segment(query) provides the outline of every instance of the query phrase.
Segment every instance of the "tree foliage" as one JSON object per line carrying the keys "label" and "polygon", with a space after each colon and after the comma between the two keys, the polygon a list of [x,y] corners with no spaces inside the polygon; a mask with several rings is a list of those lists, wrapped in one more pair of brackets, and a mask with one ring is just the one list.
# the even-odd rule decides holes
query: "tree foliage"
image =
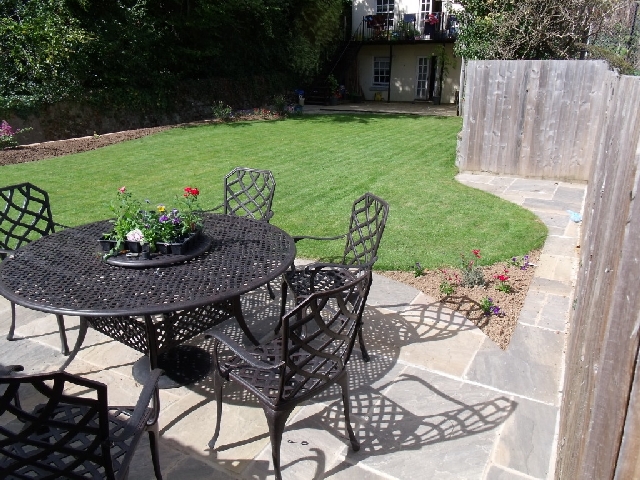
{"label": "tree foliage", "polygon": [[169,101],[176,86],[181,82],[219,77],[244,79],[254,76],[268,76],[281,85],[313,77],[340,35],[346,0],[109,0],[3,0],[0,4],[0,101],[4,107],[52,103],[69,96],[82,96],[104,104],[134,107],[161,106]]}
{"label": "tree foliage", "polygon": [[32,106],[38,104],[55,102],[75,92],[80,88],[85,55],[84,50],[92,40],[91,35],[81,28],[77,20],[69,16],[63,0],[43,0],[35,1],[3,0],[0,4],[0,108],[5,109]]}
{"label": "tree foliage", "polygon": [[600,31],[615,2],[611,0],[461,0],[465,10],[460,13],[461,32],[456,47],[457,54],[470,59],[562,59],[577,58],[581,51],[580,44],[585,44],[595,32]]}

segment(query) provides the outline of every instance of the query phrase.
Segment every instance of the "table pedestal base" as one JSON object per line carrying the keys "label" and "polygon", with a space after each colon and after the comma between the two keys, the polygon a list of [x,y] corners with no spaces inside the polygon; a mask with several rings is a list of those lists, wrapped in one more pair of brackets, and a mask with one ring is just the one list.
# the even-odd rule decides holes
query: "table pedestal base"
{"label": "table pedestal base", "polygon": [[[164,353],[158,356],[158,367],[165,371],[161,377],[158,383],[159,388],[163,389],[174,388],[191,384],[203,379],[209,374],[211,368],[212,360],[210,353],[203,349],[195,346],[187,345],[179,345]],[[134,363],[132,371],[134,379],[141,384],[145,384],[145,380],[150,376],[150,364],[148,356],[144,356]]]}

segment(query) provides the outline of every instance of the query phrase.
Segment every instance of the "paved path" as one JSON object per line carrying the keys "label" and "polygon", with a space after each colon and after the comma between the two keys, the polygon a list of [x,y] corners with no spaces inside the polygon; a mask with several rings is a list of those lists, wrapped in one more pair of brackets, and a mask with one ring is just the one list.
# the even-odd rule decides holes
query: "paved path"
{"label": "paved path", "polygon": [[346,103],[333,106],[305,105],[303,108],[303,114],[346,113],[373,113],[378,114],[382,113],[397,114],[449,116],[457,116],[457,106],[452,104],[438,105],[434,105],[430,102],[396,102],[374,101],[365,101],[360,103]]}
{"label": "paved path", "polygon": [[[533,210],[549,228],[549,235],[509,349],[503,352],[470,322],[408,286],[376,275],[365,316],[365,336],[373,360],[365,365],[356,351],[350,364],[352,416],[362,447],[356,454],[348,448],[339,398],[335,389],[296,410],[289,420],[281,447],[284,479],[483,479],[492,480],[553,478],[566,324],[572,302],[572,289],[576,271],[579,225],[571,221],[567,210],[581,212],[586,185],[480,175],[460,174],[460,182],[485,190]],[[218,450],[212,451],[206,446],[213,434],[216,409],[208,379],[192,386],[161,391],[161,464],[165,480],[186,479],[274,478],[265,417],[257,402],[233,388],[227,388]],[[130,373],[140,354],[92,331],[69,370],[108,383],[111,403],[132,402],[141,390]],[[0,364],[20,363],[30,372],[47,370],[62,364],[54,317],[20,308],[17,333],[25,338],[14,342],[0,341]],[[272,325],[264,319],[276,316],[278,303],[270,301],[264,288],[244,299],[244,310],[253,329],[266,335]],[[153,479],[149,452],[144,439],[131,469],[130,479]],[[7,332],[10,312],[8,302],[0,298],[0,331]],[[77,319],[67,319],[71,343],[77,334]],[[209,348],[208,340],[198,336],[193,343]]]}

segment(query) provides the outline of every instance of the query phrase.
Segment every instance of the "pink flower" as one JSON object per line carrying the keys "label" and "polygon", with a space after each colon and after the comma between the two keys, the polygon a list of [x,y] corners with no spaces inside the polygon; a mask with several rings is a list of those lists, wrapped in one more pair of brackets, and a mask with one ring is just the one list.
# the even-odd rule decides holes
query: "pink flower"
{"label": "pink flower", "polygon": [[480,251],[479,249],[476,249],[472,250],[473,255],[477,257],[477,258],[481,258]]}
{"label": "pink flower", "polygon": [[122,195],[123,194],[126,192],[126,187],[124,186],[120,188],[119,187],[119,191]]}

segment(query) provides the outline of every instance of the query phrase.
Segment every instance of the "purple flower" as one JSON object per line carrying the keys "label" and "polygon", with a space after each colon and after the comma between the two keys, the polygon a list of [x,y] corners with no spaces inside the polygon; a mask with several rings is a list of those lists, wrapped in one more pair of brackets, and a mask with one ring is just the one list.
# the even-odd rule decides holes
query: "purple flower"
{"label": "purple flower", "polygon": [[160,221],[158,222],[164,223],[169,221],[169,217],[168,216],[163,214],[163,215],[160,216],[158,220]]}
{"label": "purple flower", "polygon": [[179,225],[181,223],[181,219],[178,217],[174,217],[172,221],[173,224],[175,225]]}
{"label": "purple flower", "polygon": [[499,307],[494,305],[495,306],[491,306],[490,310],[492,314],[497,315],[500,313],[500,309]]}

